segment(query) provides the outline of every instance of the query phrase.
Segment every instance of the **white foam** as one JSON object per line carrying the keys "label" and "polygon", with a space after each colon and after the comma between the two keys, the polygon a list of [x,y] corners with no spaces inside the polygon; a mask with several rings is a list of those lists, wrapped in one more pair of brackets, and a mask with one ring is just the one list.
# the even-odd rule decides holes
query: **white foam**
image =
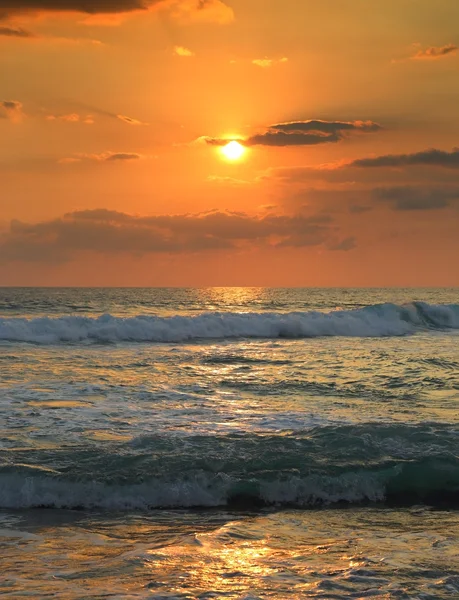
{"label": "white foam", "polygon": [[143,510],[154,508],[218,507],[228,504],[233,496],[241,493],[271,504],[293,504],[305,506],[341,502],[379,501],[384,499],[385,484],[371,473],[348,473],[335,477],[311,475],[305,478],[291,476],[282,480],[251,482],[249,490],[244,483],[224,474],[212,475],[197,473],[187,478],[170,482],[156,479],[143,483],[128,485],[110,485],[94,482],[72,482],[40,476],[32,477],[14,473],[0,474],[0,508],[23,509],[36,507],[101,509],[106,510]]}
{"label": "white foam", "polygon": [[43,344],[91,342],[105,343],[122,342],[182,342],[200,339],[263,338],[339,336],[370,337],[400,336],[412,333],[421,328],[459,328],[459,305],[440,306],[415,303],[407,306],[399,306],[391,304],[379,305],[348,311],[334,311],[329,313],[313,312],[273,313],[206,313],[196,316],[181,316],[163,317],[141,316],[127,318],[105,315],[95,318],[71,316],[48,318],[25,319],[21,318],[0,319],[0,340],[27,342]]}

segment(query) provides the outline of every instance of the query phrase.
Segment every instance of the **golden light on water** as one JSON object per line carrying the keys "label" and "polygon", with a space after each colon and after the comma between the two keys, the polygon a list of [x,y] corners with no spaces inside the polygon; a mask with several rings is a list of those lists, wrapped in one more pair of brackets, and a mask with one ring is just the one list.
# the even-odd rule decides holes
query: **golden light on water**
{"label": "golden light on water", "polygon": [[[198,291],[200,300],[204,304],[213,306],[213,310],[221,310],[223,305],[234,307],[231,309],[240,312],[252,312],[254,303],[258,304],[269,300],[269,291],[264,288],[256,287],[214,287],[212,288],[207,288]],[[206,306],[210,310],[210,306]]]}
{"label": "golden light on water", "polygon": [[230,161],[235,161],[239,160],[243,157],[246,152],[246,148],[242,144],[235,140],[234,139],[220,149],[225,158]]}

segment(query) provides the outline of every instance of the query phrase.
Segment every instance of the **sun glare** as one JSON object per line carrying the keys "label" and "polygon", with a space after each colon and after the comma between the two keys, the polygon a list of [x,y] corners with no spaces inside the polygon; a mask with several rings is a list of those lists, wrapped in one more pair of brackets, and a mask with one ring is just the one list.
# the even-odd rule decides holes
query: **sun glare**
{"label": "sun glare", "polygon": [[227,160],[234,161],[238,160],[245,154],[246,148],[241,144],[235,140],[233,140],[221,148],[221,151]]}

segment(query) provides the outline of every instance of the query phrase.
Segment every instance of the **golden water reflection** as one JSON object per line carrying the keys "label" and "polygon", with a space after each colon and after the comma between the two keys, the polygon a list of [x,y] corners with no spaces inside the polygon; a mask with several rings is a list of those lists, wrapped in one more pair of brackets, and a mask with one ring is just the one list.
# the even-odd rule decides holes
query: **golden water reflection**
{"label": "golden water reflection", "polygon": [[22,516],[0,514],[0,552],[2,557],[3,591],[7,597],[62,597],[70,600],[109,597],[126,599],[135,598],[244,598],[249,597],[299,600],[303,598],[362,598],[375,595],[379,598],[416,597],[449,598],[458,577],[457,546],[459,539],[459,521],[455,512],[433,512],[426,509],[400,510],[359,509],[352,510],[288,511],[258,515],[235,515],[217,511],[201,512],[171,511],[134,515],[110,515],[59,511],[30,511]]}
{"label": "golden water reflection", "polygon": [[202,297],[203,303],[208,304],[207,308],[212,308],[216,310],[220,310],[225,307],[240,307],[240,312],[251,312],[255,309],[257,304],[263,304],[268,299],[271,292],[269,289],[256,287],[216,287],[214,288],[204,288],[196,291]]}

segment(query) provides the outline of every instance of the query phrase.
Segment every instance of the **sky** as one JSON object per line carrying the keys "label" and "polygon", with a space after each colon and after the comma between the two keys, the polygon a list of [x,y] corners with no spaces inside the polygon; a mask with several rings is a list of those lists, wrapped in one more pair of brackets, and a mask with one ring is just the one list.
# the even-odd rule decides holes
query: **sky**
{"label": "sky", "polygon": [[459,18],[458,0],[111,0],[0,0],[0,285],[37,286],[403,286],[459,286]]}

